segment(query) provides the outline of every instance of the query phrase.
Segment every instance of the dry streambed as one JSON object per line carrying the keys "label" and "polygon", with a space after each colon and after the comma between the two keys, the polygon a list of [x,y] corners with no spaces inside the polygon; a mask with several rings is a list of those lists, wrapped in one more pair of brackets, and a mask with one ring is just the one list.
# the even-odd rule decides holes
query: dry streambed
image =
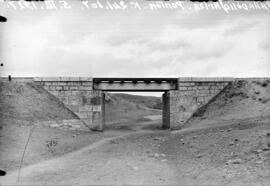
{"label": "dry streambed", "polygon": [[119,137],[115,137],[92,145],[76,152],[32,166],[25,168],[22,172],[21,182],[26,183],[59,184],[150,184],[154,185],[175,184],[212,184],[216,185],[227,184],[239,185],[269,183],[270,179],[270,126],[266,123],[261,124],[257,123],[257,126],[247,127],[236,127],[232,125],[226,127],[173,133],[166,131],[141,131]]}

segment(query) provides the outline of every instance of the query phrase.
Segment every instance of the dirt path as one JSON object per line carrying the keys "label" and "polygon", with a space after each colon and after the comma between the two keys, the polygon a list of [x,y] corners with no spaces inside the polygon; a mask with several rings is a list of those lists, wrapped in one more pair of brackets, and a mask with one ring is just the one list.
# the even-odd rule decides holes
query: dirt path
{"label": "dirt path", "polygon": [[[18,184],[22,185],[37,184],[97,184],[154,184],[175,183],[174,179],[175,175],[166,162],[158,161],[149,155],[149,153],[152,149],[146,149],[152,144],[143,144],[146,146],[142,146],[142,142],[140,136],[153,133],[153,131],[145,130],[139,130],[140,126],[134,126],[138,131],[128,132],[119,136],[104,139],[84,148],[66,155],[23,168],[20,172],[20,177],[18,181],[18,177],[19,171],[10,172],[6,177],[0,179],[3,185],[11,185]],[[168,133],[168,131],[159,131],[159,133]],[[129,141],[131,137],[134,141]],[[153,124],[153,122],[146,122],[148,123]]]}

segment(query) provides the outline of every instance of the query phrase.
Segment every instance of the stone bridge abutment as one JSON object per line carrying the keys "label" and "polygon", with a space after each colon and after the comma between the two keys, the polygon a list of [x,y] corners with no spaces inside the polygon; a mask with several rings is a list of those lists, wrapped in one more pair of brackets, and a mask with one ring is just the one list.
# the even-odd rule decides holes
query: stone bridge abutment
{"label": "stone bridge abutment", "polygon": [[80,118],[86,126],[93,130],[97,130],[102,131],[105,126],[105,113],[104,92],[107,91],[163,91],[165,92],[162,97],[163,103],[163,127],[172,129],[177,128],[181,128],[197,109],[208,103],[211,99],[221,92],[230,82],[235,80],[232,78],[154,78],[133,78],[113,78],[110,80],[97,78],[81,77],[47,77],[45,78],[40,77],[34,78],[34,82],[39,86],[41,86],[57,98],[68,108]]}

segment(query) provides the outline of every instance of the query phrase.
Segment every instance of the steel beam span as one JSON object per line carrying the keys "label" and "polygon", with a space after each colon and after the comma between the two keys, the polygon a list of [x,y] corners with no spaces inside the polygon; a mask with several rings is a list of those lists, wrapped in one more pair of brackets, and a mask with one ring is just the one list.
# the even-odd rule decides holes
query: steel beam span
{"label": "steel beam span", "polygon": [[177,79],[175,78],[94,78],[93,82],[94,86],[94,90],[115,91],[159,91],[176,90],[177,88]]}

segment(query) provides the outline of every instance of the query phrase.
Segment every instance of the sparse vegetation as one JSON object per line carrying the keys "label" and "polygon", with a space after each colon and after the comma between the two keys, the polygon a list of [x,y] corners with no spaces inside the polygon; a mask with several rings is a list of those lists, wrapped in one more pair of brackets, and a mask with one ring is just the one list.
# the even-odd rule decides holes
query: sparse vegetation
{"label": "sparse vegetation", "polygon": [[262,81],[257,81],[253,82],[263,87],[267,87],[268,85],[269,83],[270,85],[270,80],[266,80]]}
{"label": "sparse vegetation", "polygon": [[47,147],[49,152],[53,153],[54,152],[56,147],[58,143],[57,139],[58,140],[59,139],[55,138],[53,139],[47,140],[46,143],[46,147]]}
{"label": "sparse vegetation", "polygon": [[268,102],[270,99],[268,98],[259,98],[258,100],[262,103],[264,104]]}

